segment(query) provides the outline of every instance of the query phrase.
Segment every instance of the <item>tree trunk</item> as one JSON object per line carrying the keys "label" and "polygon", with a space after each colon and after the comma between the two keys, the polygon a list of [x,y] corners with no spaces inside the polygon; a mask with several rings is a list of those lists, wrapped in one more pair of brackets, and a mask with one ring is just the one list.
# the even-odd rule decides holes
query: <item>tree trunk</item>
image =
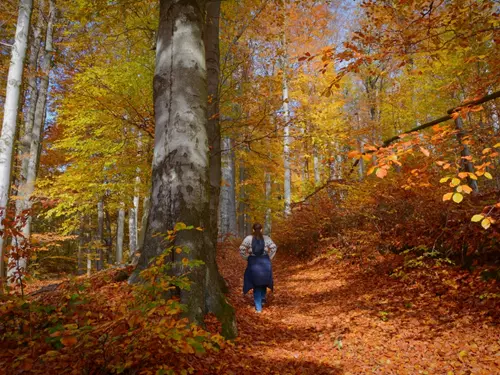
{"label": "tree trunk", "polygon": [[319,186],[321,182],[320,171],[320,166],[318,154],[316,145],[314,145],[313,148],[313,162],[314,176],[315,186]]}
{"label": "tree trunk", "polygon": [[221,178],[221,142],[219,117],[219,81],[220,61],[219,36],[220,0],[219,1],[207,2],[206,7],[205,33],[204,37],[205,45],[208,91],[208,110],[207,133],[209,145],[209,164],[210,168],[209,172],[210,180],[210,219],[212,238],[215,247],[217,243],[218,233],[218,212]]}
{"label": "tree trunk", "polygon": [[[16,135],[19,100],[20,96],[20,88],[22,83],[24,63],[27,47],[27,43],[30,21],[32,10],[32,0],[20,0],[18,17],[16,29],[15,42],[11,49],[11,57],[8,74],[7,83],[6,94],[4,106],[4,115],[0,138],[0,230],[3,230],[2,220],[6,217],[11,179],[12,160],[14,145],[14,139]],[[0,277],[4,277],[3,237],[0,236]]]}
{"label": "tree trunk", "polygon": [[137,249],[137,238],[138,234],[137,223],[138,223],[137,216],[138,212],[139,196],[134,196],[132,201],[133,207],[129,209],[128,217],[129,237],[129,253],[131,258]]}
{"label": "tree trunk", "polygon": [[[462,148],[461,153],[462,158],[460,162],[463,171],[471,173],[476,173],[472,162],[466,158],[471,156],[470,150],[467,144],[463,140],[466,134],[463,125],[463,121],[460,116],[455,119],[455,126],[458,131],[457,136],[458,141]],[[477,181],[467,176],[468,184],[476,194],[479,192]]]}
{"label": "tree trunk", "polygon": [[[32,200],[30,199],[34,191],[39,162],[41,148],[40,148],[43,132],[49,83],[49,76],[52,64],[52,51],[53,30],[56,13],[56,9],[54,5],[54,0],[49,0],[49,12],[44,49],[42,57],[40,84],[35,108],[33,125],[31,133],[31,140],[28,163],[26,171],[26,179],[21,178],[19,186],[19,206],[16,202],[16,211],[32,210]],[[23,238],[17,238],[17,243],[25,242],[30,242],[32,216],[31,212],[21,229]],[[26,257],[19,259],[19,268],[26,269],[27,263]],[[15,272],[9,270],[9,273]]]}
{"label": "tree trunk", "polygon": [[235,195],[235,177],[234,152],[232,149],[232,143],[230,137],[226,137],[223,139],[222,152],[222,181],[220,195],[220,225],[219,234],[223,239],[229,236],[237,236],[237,227]]}
{"label": "tree trunk", "polygon": [[272,216],[271,218],[272,211],[270,206],[271,202],[272,185],[271,174],[270,172],[266,172],[265,175],[265,192],[266,208],[265,219],[264,228],[264,232],[268,235],[272,234],[271,233],[271,228],[272,222],[271,224]]}
{"label": "tree trunk", "polygon": [[150,198],[146,196],[143,200],[143,214],[141,220],[141,227],[138,236],[138,245],[137,249],[142,250],[144,246],[144,242],[146,233],[148,219],[149,215],[150,207]]}
{"label": "tree trunk", "polygon": [[214,312],[221,322],[224,335],[234,337],[236,333],[233,308],[227,303],[220,289],[218,270],[215,261],[215,248],[211,231],[209,162],[207,127],[207,76],[203,38],[205,1],[197,0],[179,0],[175,2],[160,0],[160,18],[156,51],[156,65],[154,83],[155,116],[156,122],[152,177],[151,207],[144,246],[136,271],[131,278],[131,282],[138,281],[138,271],[147,267],[151,259],[163,253],[165,249],[164,239],[156,234],[165,234],[178,223],[204,228],[204,231],[186,230],[178,232],[171,245],[189,248],[189,253],[171,252],[170,256],[174,263],[173,272],[182,274],[189,270],[180,262],[185,258],[203,260],[204,264],[191,270],[190,277],[192,281],[191,290],[179,290],[181,302],[188,306],[187,317],[202,325],[205,313]]}
{"label": "tree trunk", "polygon": [[246,213],[246,199],[245,186],[244,184],[246,175],[244,161],[240,159],[239,172],[239,183],[240,189],[239,193],[238,210],[238,235],[243,238],[246,234],[246,219],[245,221]]}
{"label": "tree trunk", "polygon": [[100,200],[97,205],[98,214],[98,218],[97,239],[98,247],[96,263],[96,270],[99,271],[103,269],[104,261],[104,250],[103,252],[104,244],[104,204],[102,200]]}
{"label": "tree trunk", "polygon": [[123,260],[123,251],[124,233],[125,213],[125,209],[123,203],[122,203],[118,213],[117,227],[116,254],[116,264],[121,264]]}
{"label": "tree trunk", "polygon": [[[38,60],[40,51],[42,35],[42,31],[44,23],[44,18],[42,11],[45,6],[45,2],[40,0],[38,4],[39,9],[37,23],[33,30],[33,41],[31,44],[30,54],[28,66],[29,75],[28,86],[26,92],[27,102],[27,114],[24,129],[24,133],[20,141],[19,154],[21,162],[21,168],[18,185],[27,178],[27,174],[32,136],[36,106],[39,91],[37,85]],[[21,200],[16,200],[16,216],[22,211]]]}
{"label": "tree trunk", "polygon": [[289,105],[287,68],[288,60],[286,49],[286,38],[283,31],[283,47],[285,51],[283,58],[282,68],[283,72],[282,90],[283,110],[283,114],[285,123],[284,127],[283,148],[284,172],[284,212],[285,216],[289,216],[291,213],[291,179],[290,156],[290,122]]}

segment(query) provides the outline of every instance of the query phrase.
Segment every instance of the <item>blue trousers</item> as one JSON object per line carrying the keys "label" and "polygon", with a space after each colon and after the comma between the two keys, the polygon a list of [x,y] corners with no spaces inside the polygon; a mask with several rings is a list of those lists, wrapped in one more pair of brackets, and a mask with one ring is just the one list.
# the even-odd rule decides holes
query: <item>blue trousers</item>
{"label": "blue trousers", "polygon": [[262,304],[263,298],[264,300],[266,296],[266,292],[267,288],[265,287],[255,287],[254,290],[254,299],[255,307],[257,311],[262,311]]}

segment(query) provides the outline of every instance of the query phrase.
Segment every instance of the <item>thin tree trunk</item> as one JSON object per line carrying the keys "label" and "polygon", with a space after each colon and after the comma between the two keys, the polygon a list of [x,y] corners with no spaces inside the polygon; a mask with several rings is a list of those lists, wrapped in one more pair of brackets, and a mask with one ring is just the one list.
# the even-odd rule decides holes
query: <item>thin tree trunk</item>
{"label": "thin tree trunk", "polygon": [[172,251],[169,255],[174,263],[173,273],[182,274],[189,270],[181,262],[183,258],[203,260],[204,264],[191,270],[190,275],[192,282],[190,290],[180,289],[180,301],[188,306],[187,316],[193,321],[203,324],[204,315],[212,311],[221,322],[223,334],[233,338],[236,333],[234,310],[226,301],[220,289],[219,276],[215,261],[215,248],[211,231],[209,161],[208,137],[206,132],[208,95],[207,90],[207,77],[203,36],[204,23],[203,18],[206,2],[201,0],[160,0],[160,17],[156,51],[156,66],[154,84],[155,117],[156,121],[152,177],[151,207],[144,246],[137,268],[130,281],[137,281],[139,271],[147,267],[152,258],[164,252],[165,244],[162,237],[155,234],[164,234],[178,223],[204,228],[204,231],[186,230],[177,233],[172,244],[178,247],[189,249],[189,253]]}
{"label": "thin tree trunk", "polygon": [[[142,250],[144,246],[145,237],[146,233],[148,219],[149,215],[150,207],[150,198],[146,196],[143,200],[143,214],[141,220],[141,227],[138,236],[138,250]],[[132,253],[131,256],[133,255]]]}
{"label": "thin tree trunk", "polygon": [[[40,148],[44,124],[49,83],[49,78],[52,62],[52,50],[53,30],[56,14],[56,10],[53,0],[49,0],[49,14],[46,32],[45,44],[42,57],[40,85],[37,98],[31,137],[30,151],[25,180],[21,178],[19,186],[20,203],[19,204],[19,211],[31,210],[32,206],[32,202],[31,197],[34,191],[37,173],[39,164]],[[17,243],[28,242],[29,244],[31,233],[31,225],[32,217],[31,212],[21,229],[23,237],[17,239]],[[19,258],[19,268],[26,269],[27,265],[27,258]],[[15,272],[9,270],[8,273]],[[16,212],[18,207],[16,203]]]}
{"label": "thin tree trunk", "polygon": [[240,189],[239,193],[238,210],[238,233],[240,237],[244,237],[246,234],[245,215],[246,217],[246,201],[245,184],[244,186],[245,178],[245,166],[243,160],[240,160],[239,171],[239,183]]}
{"label": "thin tree trunk", "polygon": [[[8,205],[11,177],[12,159],[14,147],[14,140],[17,130],[17,121],[21,84],[22,86],[24,62],[26,54],[30,21],[32,10],[32,0],[20,0],[15,40],[11,50],[11,57],[8,74],[6,94],[4,106],[4,114],[0,138],[0,230],[3,230],[3,219],[5,218]],[[4,239],[0,235],[0,277],[4,277],[3,246]]]}
{"label": "thin tree trunk", "polygon": [[137,218],[139,201],[139,196],[134,196],[132,202],[133,206],[129,210],[128,224],[129,230],[129,253],[131,257],[137,249],[138,234],[138,230],[137,226],[138,222]]}
{"label": "thin tree trunk", "polygon": [[[470,150],[467,144],[463,140],[466,134],[464,129],[463,122],[462,118],[460,116],[455,119],[455,126],[458,131],[457,136],[458,141],[462,148],[461,153],[462,158],[461,161],[462,168],[465,172],[476,173],[472,162],[468,159],[471,155]],[[477,181],[472,179],[468,176],[468,184],[476,194],[479,192]]]}
{"label": "thin tree trunk", "polygon": [[100,200],[97,205],[98,220],[97,237],[98,249],[97,253],[98,259],[96,259],[96,270],[99,271],[103,269],[104,261],[104,250],[103,252],[104,244],[104,204],[102,200]]}
{"label": "thin tree trunk", "polygon": [[117,229],[116,252],[116,264],[121,264],[123,260],[123,251],[124,235],[125,213],[125,209],[123,203],[122,203],[118,212]]}
{"label": "thin tree trunk", "polygon": [[272,215],[271,217],[272,211],[270,206],[271,204],[271,200],[272,186],[271,173],[266,171],[265,176],[265,190],[266,210],[265,217],[264,230],[267,235],[271,235],[272,221]]}
{"label": "thin tree trunk", "polygon": [[316,145],[314,145],[313,148],[313,162],[314,176],[315,186],[319,186],[321,182],[320,171],[320,164]]}
{"label": "thin tree trunk", "polygon": [[237,227],[235,195],[235,189],[234,152],[232,148],[231,140],[228,136],[223,139],[222,152],[222,181],[220,193],[220,225],[219,236],[224,239],[229,236],[233,236],[237,235]]}
{"label": "thin tree trunk", "polygon": [[[129,210],[129,253],[131,259],[138,247],[138,223],[139,203],[140,199],[139,195],[140,179],[140,174],[141,170],[137,166],[136,171],[137,175],[135,180],[134,195],[132,202],[133,206]],[[137,140],[137,155],[139,159],[142,151],[142,139],[140,131],[138,131]]]}
{"label": "thin tree trunk", "polygon": [[290,156],[290,123],[288,85],[287,68],[288,62],[286,38],[283,30],[282,41],[283,39],[283,47],[285,51],[283,58],[282,66],[283,74],[282,89],[283,111],[283,115],[285,123],[284,127],[283,146],[284,174],[284,212],[285,216],[289,216],[291,213],[291,179]]}

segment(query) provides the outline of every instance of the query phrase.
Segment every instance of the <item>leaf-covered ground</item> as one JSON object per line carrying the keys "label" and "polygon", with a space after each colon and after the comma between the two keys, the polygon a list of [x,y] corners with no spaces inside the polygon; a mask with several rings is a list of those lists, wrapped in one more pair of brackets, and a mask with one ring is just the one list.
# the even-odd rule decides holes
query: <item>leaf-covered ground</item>
{"label": "leaf-covered ground", "polygon": [[390,277],[391,271],[400,265],[401,259],[394,256],[388,260],[387,256],[363,261],[322,257],[301,264],[294,259],[287,259],[286,254],[278,254],[274,263],[275,293],[270,295],[270,303],[262,314],[255,314],[251,296],[243,296],[241,292],[245,262],[233,251],[225,251],[220,260],[220,268],[231,288],[230,299],[237,309],[237,316],[240,335],[236,346],[225,351],[228,360],[221,361],[219,373],[246,374],[262,373],[277,374],[490,374],[500,373],[500,359],[498,290],[493,280],[486,284],[478,274],[447,268],[426,268],[405,274],[404,279]]}
{"label": "leaf-covered ground", "polygon": [[[162,345],[167,342],[154,337],[160,320],[149,317],[141,323],[129,321],[140,317],[122,312],[131,296],[131,286],[116,277],[120,270],[111,270],[94,275],[87,281],[91,286],[85,298],[89,302],[70,314],[57,310],[59,318],[72,322],[83,314],[94,322],[93,336],[99,337],[101,331],[118,331],[111,346],[99,351],[89,338],[81,342],[82,336],[55,352],[35,337],[46,324],[33,322],[34,331],[27,330],[34,339],[0,344],[0,374],[56,373],[87,374],[171,374],[166,369],[173,369],[180,374],[412,374],[500,374],[499,288],[494,280],[483,281],[478,270],[472,273],[455,268],[430,265],[399,272],[403,258],[393,255],[349,258],[336,255],[322,256],[306,261],[291,258],[281,251],[274,260],[275,292],[268,295],[269,303],[262,314],[255,314],[251,293],[244,297],[241,292],[245,264],[233,246],[219,252],[219,266],[228,283],[230,301],[236,307],[239,335],[234,344],[222,345],[220,351],[207,350],[206,354],[196,354],[188,347],[176,354]],[[30,284],[31,299],[42,300],[55,306],[65,304],[73,284],[66,281],[59,285],[52,282]],[[124,365],[111,366],[114,362],[119,363],[121,347],[125,356],[126,342],[137,335],[144,336],[144,345],[135,349]],[[214,317],[207,317],[207,328],[214,333],[220,328]],[[398,277],[390,277],[396,269]]]}

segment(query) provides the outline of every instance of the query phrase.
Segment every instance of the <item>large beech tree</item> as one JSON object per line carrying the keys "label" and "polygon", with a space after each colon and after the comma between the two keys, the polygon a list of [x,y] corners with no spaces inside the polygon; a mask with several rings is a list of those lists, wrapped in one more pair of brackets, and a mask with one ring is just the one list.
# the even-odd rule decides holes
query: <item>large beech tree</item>
{"label": "large beech tree", "polygon": [[[205,313],[212,312],[221,320],[225,336],[232,337],[236,334],[233,308],[226,303],[222,292],[215,260],[215,250],[210,220],[209,140],[207,134],[208,108],[208,94],[204,39],[206,0],[160,0],[160,18],[156,50],[156,66],[154,79],[155,133],[155,143],[152,170],[151,206],[144,245],[138,265],[138,270],[146,268],[152,258],[162,253],[168,245],[159,234],[165,234],[179,222],[203,228],[203,231],[194,230],[180,231],[174,239],[174,246],[189,248],[189,254],[172,252],[171,260],[177,264],[174,272],[183,273],[187,271],[180,263],[184,257],[205,261],[202,266],[194,268],[191,273],[192,285],[190,291],[180,290],[181,302],[188,305],[187,315],[191,320],[202,323]],[[138,280],[137,273],[132,276],[131,282]]]}

